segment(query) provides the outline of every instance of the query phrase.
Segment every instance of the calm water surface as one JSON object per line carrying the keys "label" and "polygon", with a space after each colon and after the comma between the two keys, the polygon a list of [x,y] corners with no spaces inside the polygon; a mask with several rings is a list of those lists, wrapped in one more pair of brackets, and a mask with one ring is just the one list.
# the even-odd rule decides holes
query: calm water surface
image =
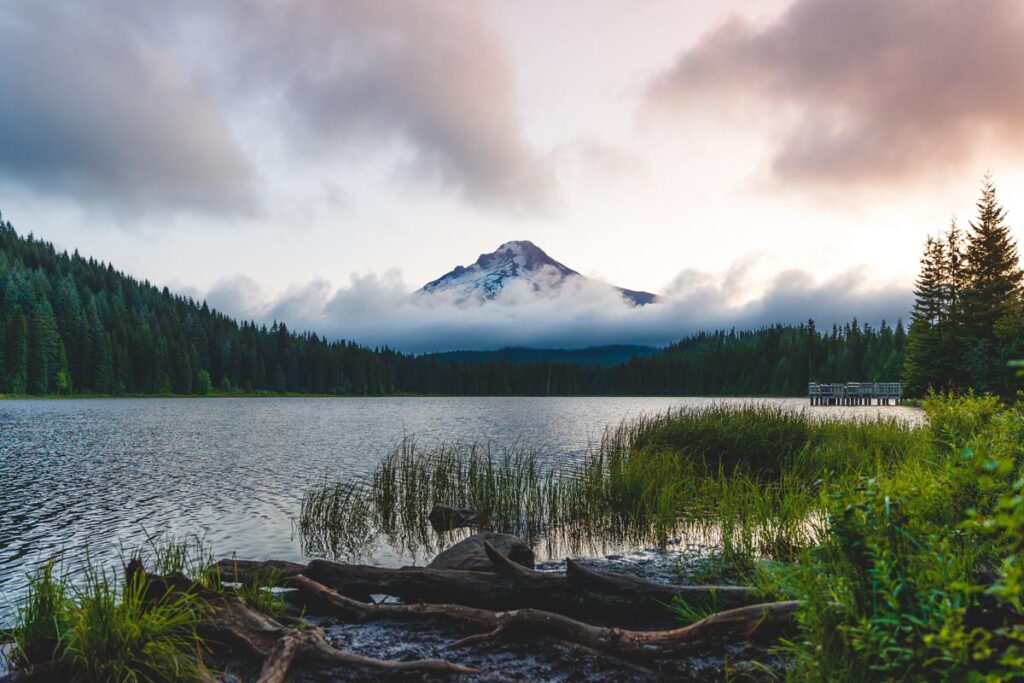
{"label": "calm water surface", "polygon": [[[23,400],[0,401],[0,623],[9,619],[12,604],[23,591],[25,572],[59,550],[77,557],[86,546],[94,559],[111,562],[155,532],[203,534],[220,556],[303,560],[293,525],[304,489],[325,477],[368,474],[381,456],[407,434],[424,443],[450,439],[508,444],[517,440],[540,448],[542,457],[555,466],[583,456],[605,427],[641,413],[712,403],[718,399],[684,398],[310,398]],[[910,408],[832,408],[807,409],[821,414],[863,416],[885,414],[919,421],[921,412]],[[805,400],[771,399],[804,410]]]}

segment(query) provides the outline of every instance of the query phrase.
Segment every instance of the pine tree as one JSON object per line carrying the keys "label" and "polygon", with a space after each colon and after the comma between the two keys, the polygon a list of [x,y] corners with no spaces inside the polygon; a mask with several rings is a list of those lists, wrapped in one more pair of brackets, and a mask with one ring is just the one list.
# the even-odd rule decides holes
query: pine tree
{"label": "pine tree", "polygon": [[58,394],[65,395],[72,393],[73,389],[72,377],[69,368],[68,357],[63,342],[61,342],[59,348],[58,365],[58,369],[55,375],[55,388]]}
{"label": "pine tree", "polygon": [[60,340],[52,311],[49,304],[43,299],[33,316],[30,327],[28,373],[28,392],[34,394],[44,394],[48,393],[56,373]]}
{"label": "pine tree", "polygon": [[904,370],[904,380],[908,394],[919,395],[931,388],[938,389],[943,388],[942,335],[942,325],[947,307],[947,288],[946,277],[949,269],[946,245],[943,241],[929,236],[926,241],[925,249],[921,261],[921,270],[915,284],[915,298],[909,330]]}
{"label": "pine tree", "polygon": [[946,266],[944,274],[944,314],[940,331],[941,340],[938,365],[941,378],[939,385],[948,388],[962,387],[971,384],[964,359],[965,351],[970,345],[965,327],[962,297],[967,285],[967,277],[964,250],[964,237],[954,218],[945,235]]}
{"label": "pine tree", "polygon": [[1012,374],[1006,366],[1006,355],[1019,336],[1016,329],[1020,324],[1021,288],[1024,277],[1020,267],[1016,244],[1005,222],[1006,211],[999,205],[991,178],[987,175],[983,181],[982,195],[977,204],[977,218],[971,225],[964,258],[966,282],[961,298],[960,315],[969,344],[967,350],[967,366],[972,385],[981,390],[1005,393]]}
{"label": "pine tree", "polygon": [[1005,210],[997,203],[996,192],[989,175],[983,180],[982,195],[976,206],[978,214],[968,235],[964,261],[966,285],[962,294],[964,320],[973,338],[978,340],[993,341],[996,322],[1001,318],[1013,313],[1018,300],[1024,275],[1020,268],[1016,244],[1005,222]]}
{"label": "pine tree", "polygon": [[28,376],[28,322],[23,312],[10,317],[7,332],[7,365],[10,393],[15,394],[25,394],[27,390]]}

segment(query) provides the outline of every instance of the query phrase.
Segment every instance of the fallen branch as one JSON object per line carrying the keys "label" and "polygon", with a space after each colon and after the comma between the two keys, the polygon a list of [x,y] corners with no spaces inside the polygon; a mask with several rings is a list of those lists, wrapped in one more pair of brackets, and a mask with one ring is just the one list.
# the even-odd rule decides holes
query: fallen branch
{"label": "fallen branch", "polygon": [[[198,630],[206,645],[221,645],[243,655],[261,660],[263,664],[259,681],[265,683],[284,681],[291,663],[296,660],[328,666],[343,664],[354,665],[378,670],[395,671],[445,673],[470,673],[476,670],[439,660],[416,660],[400,662],[376,659],[336,649],[326,641],[321,630],[314,628],[300,630],[287,628],[278,621],[247,605],[235,595],[213,591],[193,583],[181,573],[174,573],[164,576],[146,574],[149,597],[156,599],[166,596],[189,594],[201,603],[204,609],[204,617]],[[125,570],[130,575],[145,571],[140,563],[133,560]]]}
{"label": "fallen branch", "polygon": [[607,654],[628,657],[672,658],[708,650],[734,641],[771,640],[789,633],[795,624],[793,616],[800,605],[798,601],[771,602],[721,611],[691,625],[663,631],[640,631],[590,625],[563,615],[531,608],[508,611],[494,611],[454,604],[381,604],[363,603],[341,595],[320,583],[302,575],[296,575],[288,583],[316,601],[314,605],[350,619],[411,618],[441,617],[488,630],[457,641],[452,647],[459,647],[512,634],[527,637],[545,636]]}
{"label": "fallen branch", "polygon": [[566,617],[541,610],[527,609],[496,613],[497,626],[489,632],[470,636],[455,643],[453,648],[481,642],[510,634],[535,636],[543,635],[596,650],[626,657],[674,658],[708,650],[736,641],[771,640],[789,633],[794,625],[793,616],[800,604],[797,600],[753,605],[722,611],[688,626],[664,631],[636,631],[624,629],[592,626]]}

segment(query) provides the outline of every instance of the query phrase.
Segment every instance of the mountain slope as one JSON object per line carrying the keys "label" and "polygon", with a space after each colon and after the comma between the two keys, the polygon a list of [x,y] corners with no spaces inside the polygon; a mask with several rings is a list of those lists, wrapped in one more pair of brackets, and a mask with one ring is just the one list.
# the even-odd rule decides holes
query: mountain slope
{"label": "mountain slope", "polygon": [[[525,283],[530,290],[536,292],[557,290],[567,283],[577,278],[576,283],[581,284],[597,283],[551,257],[529,240],[507,242],[499,246],[494,252],[483,254],[470,266],[458,266],[441,277],[426,284],[420,291],[427,293],[450,292],[461,302],[476,299],[482,301],[493,300],[506,287],[515,282]],[[614,290],[636,305],[642,305],[654,302],[657,296],[648,292],[626,289],[598,283]]]}

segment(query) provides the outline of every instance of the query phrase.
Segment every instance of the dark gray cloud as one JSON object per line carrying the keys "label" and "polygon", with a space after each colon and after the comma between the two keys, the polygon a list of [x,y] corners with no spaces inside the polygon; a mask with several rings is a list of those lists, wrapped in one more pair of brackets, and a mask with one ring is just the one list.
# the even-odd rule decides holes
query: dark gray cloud
{"label": "dark gray cloud", "polygon": [[348,286],[335,289],[323,280],[314,280],[270,301],[261,298],[254,283],[243,279],[221,282],[207,298],[231,314],[264,321],[285,320],[292,329],[312,330],[325,335],[415,352],[458,349],[492,349],[512,345],[543,347],[573,347],[617,343],[662,345],[699,330],[730,328],[749,329],[775,323],[800,323],[812,317],[822,328],[856,319],[876,324],[885,319],[891,324],[908,314],[912,296],[908,288],[896,285],[869,287],[866,270],[854,270],[820,282],[799,270],[781,272],[763,287],[762,294],[752,298],[739,295],[754,263],[747,263],[719,276],[691,270],[679,274],[659,303],[633,307],[608,287],[595,282],[551,292],[507,288],[494,300],[483,304],[462,304],[438,295],[410,295],[396,270],[382,276],[354,276]]}
{"label": "dark gray cloud", "polygon": [[[299,170],[312,160],[320,170],[363,162],[382,151],[396,158],[401,174],[454,191],[473,204],[534,211],[550,201],[555,181],[548,161],[535,154],[523,136],[516,108],[513,69],[499,36],[488,23],[485,5],[455,1],[265,0],[231,3],[86,0],[61,4],[14,0],[0,8],[0,174],[37,192],[62,195],[115,210],[193,209],[216,212],[251,211],[254,207],[254,158],[265,164],[276,155]],[[277,169],[261,168],[272,179]]]}
{"label": "dark gray cloud", "polygon": [[0,175],[37,193],[69,197],[90,206],[132,213],[186,209],[220,213],[250,212],[254,207],[253,170],[237,145],[220,111],[172,54],[157,48],[114,8],[87,2],[54,3],[13,0],[0,8]]}
{"label": "dark gray cloud", "polygon": [[760,110],[772,123],[785,122],[772,162],[772,171],[780,178],[821,183],[883,180],[957,166],[983,152],[1019,151],[1024,141],[1024,5],[1017,0],[797,0],[778,20],[762,26],[735,16],[705,35],[649,87],[648,99],[655,107],[674,114],[725,107],[729,100],[768,103]]}
{"label": "dark gray cloud", "polygon": [[513,69],[499,37],[488,23],[485,4],[445,0],[377,1],[308,0],[301,2],[262,2],[241,4],[229,19],[229,41],[236,49],[236,78],[280,107],[287,139],[303,152],[320,156],[377,148],[392,142],[406,146],[410,152],[407,172],[454,188],[473,203],[534,210],[548,201],[555,181],[547,164],[532,151],[522,135],[516,109]]}

